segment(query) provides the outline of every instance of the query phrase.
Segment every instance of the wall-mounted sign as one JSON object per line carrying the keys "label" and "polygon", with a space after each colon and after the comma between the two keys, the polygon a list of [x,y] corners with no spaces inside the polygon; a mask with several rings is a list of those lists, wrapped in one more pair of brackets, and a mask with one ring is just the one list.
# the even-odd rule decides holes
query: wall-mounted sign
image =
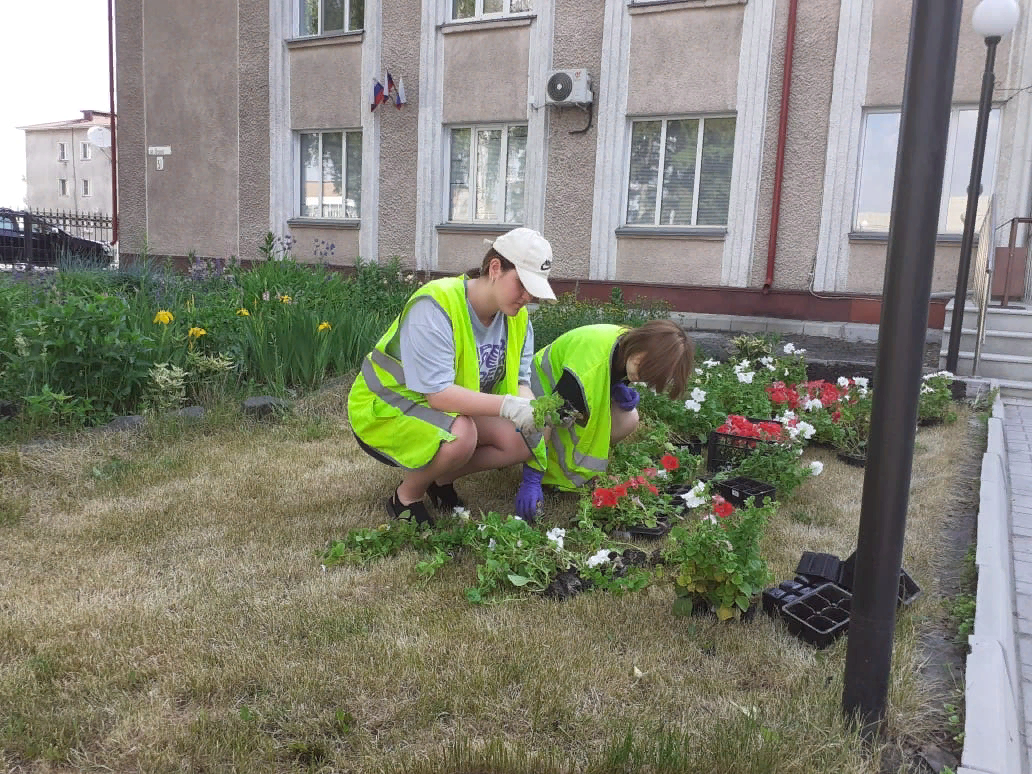
{"label": "wall-mounted sign", "polygon": [[171,154],[171,146],[148,146],[148,155],[155,156],[165,156]]}

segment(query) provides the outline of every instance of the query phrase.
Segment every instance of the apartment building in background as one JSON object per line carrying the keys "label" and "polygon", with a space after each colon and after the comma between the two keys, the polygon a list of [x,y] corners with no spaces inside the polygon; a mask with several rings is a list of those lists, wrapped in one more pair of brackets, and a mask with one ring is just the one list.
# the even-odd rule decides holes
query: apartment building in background
{"label": "apartment building in background", "polygon": [[[145,4],[116,0],[121,252],[130,254],[147,239],[151,254],[254,257],[266,231],[295,237],[295,258],[344,265],[399,256],[410,267],[454,274],[480,262],[487,240],[519,224],[541,230],[553,245],[558,286],[605,287],[613,281],[692,310],[876,322],[883,277],[911,7],[903,0],[850,0],[798,3],[795,30],[788,25],[790,0],[211,0]],[[1032,92],[1032,28],[1027,7],[1016,30],[999,46],[980,211],[994,195],[999,223],[1032,213]],[[970,26],[971,2],[965,4],[957,61],[933,290],[944,294],[954,287],[986,45]],[[388,70],[394,83],[403,82],[406,102],[397,108],[395,96],[372,110],[374,79],[385,85]],[[784,132],[779,131],[787,51],[793,55]],[[784,151],[783,174],[776,174],[779,147]]]}
{"label": "apartment building in background", "polygon": [[82,110],[82,118],[18,127],[25,132],[26,152],[26,206],[30,209],[41,209],[100,214],[109,216],[113,213],[111,147],[97,147],[86,135],[93,126],[110,129],[111,119],[110,111]]}

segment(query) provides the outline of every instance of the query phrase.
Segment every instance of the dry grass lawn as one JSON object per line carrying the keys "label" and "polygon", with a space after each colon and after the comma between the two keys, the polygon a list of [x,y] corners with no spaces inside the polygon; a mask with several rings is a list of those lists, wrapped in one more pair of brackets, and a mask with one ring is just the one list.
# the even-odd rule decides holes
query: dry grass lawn
{"label": "dry grass lawn", "polygon": [[[195,427],[158,423],[137,434],[86,434],[45,444],[0,447],[0,763],[15,771],[286,771],[507,773],[512,772],[869,772],[942,725],[942,702],[920,679],[919,630],[942,618],[936,550],[971,412],[952,426],[920,430],[904,564],[927,593],[899,616],[888,722],[891,741],[869,749],[845,726],[840,709],[846,639],[817,652],[766,616],[735,625],[671,616],[672,589],[661,584],[627,596],[584,594],[563,603],[535,598],[478,608],[464,601],[475,564],[467,557],[423,581],[410,554],[365,566],[321,570],[318,555],[329,539],[384,521],[383,503],[398,475],[360,452],[345,423],[345,383],[309,401],[281,424],[256,425],[227,413]],[[855,543],[863,471],[841,465],[827,450],[806,453],[826,463],[824,475],[807,483],[770,524],[766,552],[779,579],[790,577],[803,549],[849,555]],[[517,483],[517,470],[480,475],[458,486],[471,505],[507,511]],[[562,524],[574,511],[572,497],[550,499],[548,521]]]}

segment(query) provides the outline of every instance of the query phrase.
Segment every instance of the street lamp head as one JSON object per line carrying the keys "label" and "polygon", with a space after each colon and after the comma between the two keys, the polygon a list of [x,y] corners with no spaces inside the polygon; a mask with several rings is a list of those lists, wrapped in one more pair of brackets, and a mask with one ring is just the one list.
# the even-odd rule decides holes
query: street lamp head
{"label": "street lamp head", "polygon": [[1020,11],[1017,0],[982,0],[974,10],[972,18],[972,24],[976,32],[984,38],[996,37],[1001,38],[1011,32],[1018,22]]}

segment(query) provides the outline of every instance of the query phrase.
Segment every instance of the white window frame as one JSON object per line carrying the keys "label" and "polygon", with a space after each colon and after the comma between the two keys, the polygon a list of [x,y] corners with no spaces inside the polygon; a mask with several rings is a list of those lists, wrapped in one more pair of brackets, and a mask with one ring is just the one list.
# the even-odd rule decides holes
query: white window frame
{"label": "white window frame", "polygon": [[455,7],[455,0],[445,0],[448,4],[448,15],[449,21],[459,23],[504,18],[513,16],[518,17],[527,16],[533,13],[533,0],[531,0],[531,9],[514,11],[511,10],[512,0],[502,0],[503,4],[503,10],[499,12],[493,12],[485,13],[483,9],[484,4],[484,0],[475,0],[475,8],[473,16],[465,17],[458,17],[454,15]]}
{"label": "white window frame", "polygon": [[57,160],[60,162],[64,162],[68,161],[67,144],[66,142],[58,142],[58,155]]}
{"label": "white window frame", "polygon": [[[446,127],[445,158],[445,186],[444,208],[442,221],[449,224],[478,224],[519,225],[522,221],[509,223],[504,220],[505,211],[508,157],[508,136],[510,128],[521,127],[529,129],[528,123],[516,121],[449,125]],[[477,135],[480,131],[501,129],[500,165],[499,184],[502,188],[499,200],[501,204],[501,220],[476,219],[476,163]],[[470,158],[468,187],[470,204],[470,218],[466,220],[451,220],[451,154],[453,130],[470,129]],[[524,171],[524,191],[526,191],[526,180],[527,170],[525,166]],[[526,218],[526,195],[524,195],[524,221]]]}
{"label": "white window frame", "polygon": [[[642,117],[636,116],[630,119],[627,128],[627,150],[624,166],[623,191],[620,220],[621,227],[646,229],[657,228],[708,229],[723,231],[728,228],[728,224],[697,226],[698,204],[705,121],[707,119],[735,119],[735,132],[738,132],[737,113],[713,113],[711,114],[692,114]],[[696,165],[693,183],[692,215],[691,224],[664,225],[658,222],[662,214],[662,196],[667,130],[668,121],[687,120],[699,120],[697,136]],[[629,201],[629,194],[631,154],[633,149],[633,123],[661,121],[660,150],[654,220],[653,224],[627,223],[627,208]],[[726,217],[730,220],[730,210]]]}
{"label": "white window frame", "polygon": [[66,198],[69,194],[68,193],[67,178],[58,178],[58,195]]}
{"label": "white window frame", "polygon": [[[295,130],[294,135],[295,161],[294,166],[294,176],[298,189],[298,194],[294,198],[293,212],[295,217],[328,221],[341,220],[353,221],[359,219],[342,216],[335,218],[322,215],[325,180],[320,179],[318,215],[308,215],[303,213],[302,200],[304,196],[304,161],[301,156],[301,134],[316,134],[319,139],[317,157],[320,161],[320,169],[322,169],[323,141],[323,135],[327,133],[342,133],[341,183],[342,187],[341,196],[343,201],[347,202],[349,190],[347,186],[348,172],[348,133],[354,133],[363,134],[361,128],[343,129]],[[362,194],[360,181],[359,195]],[[362,136],[363,146],[366,138]]]}
{"label": "white window frame", "polygon": [[[301,33],[302,23],[305,16],[306,0],[295,0],[295,7],[297,14],[297,22],[296,26],[297,36],[303,38],[319,37],[325,35],[338,35],[349,32],[360,32],[364,30],[364,18],[361,26],[351,30],[351,0],[344,0],[344,25],[342,30],[331,30],[327,33],[324,29],[324,0],[318,0],[318,10],[317,31],[313,33]],[[366,4],[363,4],[363,18],[366,10]],[[366,0],[367,4],[371,0]]]}
{"label": "white window frame", "polygon": [[89,178],[83,178],[81,181],[82,184],[81,189],[81,195],[84,197],[88,197],[92,196],[92,187],[91,182]]}
{"label": "white window frame", "polygon": [[80,160],[90,160],[92,156],[91,153],[91,144],[87,141],[80,141]]}
{"label": "white window frame", "polygon": [[[978,105],[958,104],[952,106],[950,112],[946,155],[937,224],[937,237],[956,237],[963,232],[945,230],[949,207],[949,198],[947,194],[952,186],[952,171],[955,164],[956,146],[960,112],[977,111]],[[859,217],[862,178],[864,169],[864,156],[867,145],[868,117],[872,115],[901,114],[901,108],[889,107],[863,108],[862,122],[858,148],[858,160],[855,191],[850,224],[850,233],[883,236],[888,235],[888,229],[860,228]],[[997,167],[999,166],[1000,137],[998,134],[994,151]],[[962,171],[965,187],[970,178],[970,163]],[[1002,120],[999,106],[992,106],[991,111],[997,114],[998,120]],[[996,179],[996,170],[994,170],[994,184]],[[891,199],[889,203],[891,217]],[[1002,123],[1000,129],[1002,134]]]}

